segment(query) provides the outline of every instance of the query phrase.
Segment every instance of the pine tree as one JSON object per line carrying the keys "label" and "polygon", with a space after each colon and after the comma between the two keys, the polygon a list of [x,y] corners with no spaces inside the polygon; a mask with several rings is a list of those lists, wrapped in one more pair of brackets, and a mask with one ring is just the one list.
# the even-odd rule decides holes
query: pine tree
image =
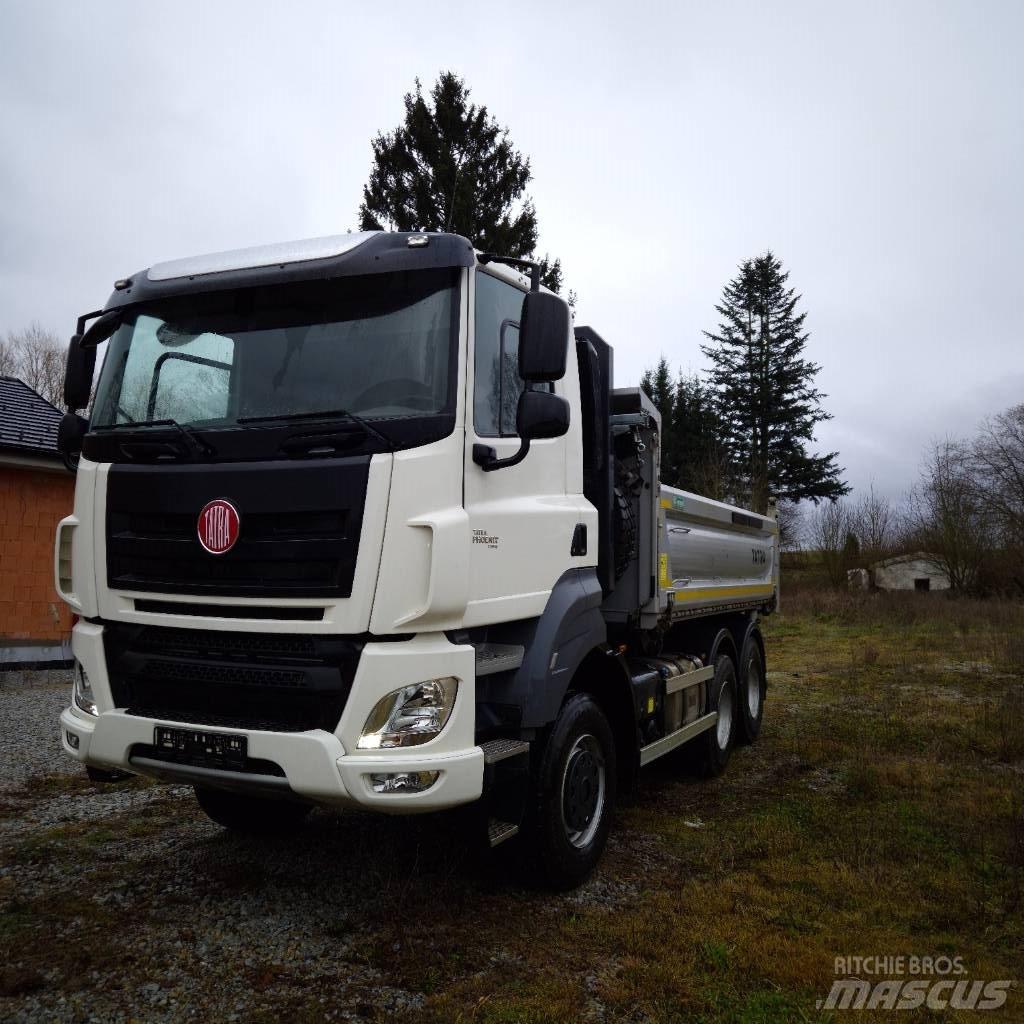
{"label": "pine tree", "polygon": [[[530,161],[513,147],[506,128],[501,128],[485,107],[469,103],[470,89],[452,72],[442,72],[427,99],[417,78],[414,92],[405,95],[405,121],[391,133],[380,133],[372,143],[374,162],[360,208],[361,230],[387,228],[402,231],[452,231],[468,237],[478,249],[516,258],[529,258],[536,248],[538,231],[534,206],[524,192],[531,178]],[[561,264],[545,256],[541,262],[543,283],[557,292],[562,284]]]}
{"label": "pine tree", "polygon": [[675,451],[677,451],[677,487],[718,499],[725,498],[730,489],[731,476],[728,456],[723,443],[721,424],[712,389],[695,374],[685,378],[681,373],[676,383],[674,410]]}
{"label": "pine tree", "polygon": [[715,392],[724,441],[734,465],[742,475],[735,497],[760,511],[767,509],[769,496],[797,500],[835,499],[850,492],[834,453],[808,454],[807,445],[813,443],[815,425],[832,417],[820,407],[824,395],[813,386],[820,367],[802,357],[809,334],[804,330],[805,313],[795,311],[801,297],[786,285],[789,275],[771,251],[740,265],[738,274],[723,289],[722,301],[715,307],[722,319],[717,332],[703,332],[712,344],[701,347],[712,363],[710,379]]}
{"label": "pine tree", "polygon": [[712,391],[697,375],[685,376],[680,372],[674,381],[667,360],[663,355],[656,366],[645,370],[640,384],[658,409],[662,420],[661,457],[661,480],[668,485],[718,498],[724,497],[727,487],[728,467],[720,437],[719,424]]}

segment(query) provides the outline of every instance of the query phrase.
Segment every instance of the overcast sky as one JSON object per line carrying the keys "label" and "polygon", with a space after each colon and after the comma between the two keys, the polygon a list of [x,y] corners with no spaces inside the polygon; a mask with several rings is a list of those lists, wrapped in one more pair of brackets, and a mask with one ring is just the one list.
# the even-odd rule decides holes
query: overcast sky
{"label": "overcast sky", "polygon": [[568,285],[579,293],[578,317],[615,345],[617,384],[631,384],[662,353],[684,370],[701,368],[701,330],[715,326],[714,303],[740,260],[771,248],[782,258],[808,312],[809,356],[823,366],[819,381],[835,419],[820,428],[820,448],[839,450],[850,484],[898,495],[915,479],[921,449],[931,438],[970,432],[983,415],[1024,401],[1020,279],[1024,260],[1024,4],[1016,2],[549,4],[275,2],[73,3],[0,1],[0,332],[37,321],[66,337],[79,313],[104,305],[114,279],[161,260],[265,242],[330,234],[354,227],[375,133],[400,123],[403,97],[417,75],[429,86],[442,68],[456,70],[531,159],[542,250],[562,259]]}

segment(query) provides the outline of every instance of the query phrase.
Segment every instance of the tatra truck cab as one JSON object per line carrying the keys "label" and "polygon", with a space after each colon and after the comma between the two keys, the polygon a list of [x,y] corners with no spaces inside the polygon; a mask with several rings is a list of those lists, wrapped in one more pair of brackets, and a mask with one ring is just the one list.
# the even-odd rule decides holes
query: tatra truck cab
{"label": "tatra truck cab", "polygon": [[[757,621],[778,602],[778,533],[775,519],[660,485],[658,413],[642,390],[613,388],[612,350],[592,329],[573,326],[567,304],[541,287],[533,264],[479,252],[457,235],[365,232],[159,263],[118,282],[104,310],[82,317],[69,349],[61,448],[77,476],[74,513],[58,524],[55,587],[73,611],[74,689],[59,726],[63,749],[99,774],[125,771],[193,785],[200,805],[219,824],[242,831],[296,828],[314,804],[352,806],[405,815],[473,804],[492,846],[517,836],[552,885],[575,885],[592,869],[605,846],[615,794],[636,785],[641,766],[685,744],[706,773],[721,772],[734,744],[758,737],[765,693],[765,652]],[[106,347],[88,420],[75,413],[87,406],[98,344]]]}

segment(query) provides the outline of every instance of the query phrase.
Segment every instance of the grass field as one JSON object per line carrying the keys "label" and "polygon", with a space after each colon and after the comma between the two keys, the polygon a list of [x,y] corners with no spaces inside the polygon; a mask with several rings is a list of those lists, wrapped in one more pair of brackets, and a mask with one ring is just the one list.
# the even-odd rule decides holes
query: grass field
{"label": "grass field", "polygon": [[[836,956],[961,957],[966,979],[1024,979],[1024,609],[1017,605],[950,600],[932,595],[851,595],[808,589],[784,594],[785,610],[767,623],[769,691],[764,732],[756,746],[737,749],[723,778],[700,783],[669,758],[645,771],[637,800],[621,809],[606,859],[595,878],[576,893],[552,897],[509,882],[502,860],[479,865],[464,855],[447,819],[385,820],[362,815],[316,815],[304,840],[242,844],[202,821],[187,794],[138,781],[127,785],[153,797],[143,810],[121,810],[101,823],[68,822],[20,834],[1,848],[0,1018],[51,1019],[27,1007],[85,1007],[100,1018],[182,1019],[191,997],[201,1018],[265,1021],[339,1019],[508,1022],[530,1021],[775,1022],[843,1020],[1024,1020],[1024,993],[1015,985],[1003,1009],[992,1011],[833,1012],[817,1008],[832,986]],[[90,798],[91,786],[69,778],[37,780],[0,814],[32,814],[33,800]],[[155,979],[171,997],[169,1008],[137,994]],[[95,898],[112,887],[123,895],[115,904]],[[170,963],[181,983],[160,981]]]}

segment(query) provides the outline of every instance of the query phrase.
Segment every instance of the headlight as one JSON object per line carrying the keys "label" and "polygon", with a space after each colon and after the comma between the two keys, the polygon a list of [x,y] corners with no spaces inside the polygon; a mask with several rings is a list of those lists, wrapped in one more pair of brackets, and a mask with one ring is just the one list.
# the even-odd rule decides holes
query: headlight
{"label": "headlight", "polygon": [[357,745],[358,749],[371,749],[401,747],[425,743],[438,735],[447,723],[454,705],[458,682],[452,676],[415,683],[393,691],[379,701],[368,716]]}
{"label": "headlight", "polygon": [[86,714],[98,716],[98,712],[94,696],[89,679],[82,665],[76,661],[74,671],[73,699],[76,706]]}

